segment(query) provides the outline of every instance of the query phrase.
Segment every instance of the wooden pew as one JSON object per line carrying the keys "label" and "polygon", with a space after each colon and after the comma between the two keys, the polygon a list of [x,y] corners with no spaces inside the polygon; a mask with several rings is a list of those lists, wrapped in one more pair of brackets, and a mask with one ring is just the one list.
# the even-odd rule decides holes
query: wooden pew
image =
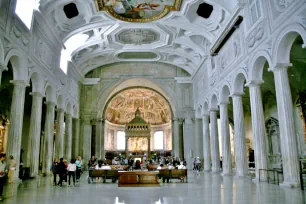
{"label": "wooden pew", "polygon": [[180,179],[181,180],[185,181],[186,178],[186,183],[188,183],[187,169],[174,169],[169,171],[171,171],[171,179],[176,178]]}
{"label": "wooden pew", "polygon": [[159,171],[159,176],[160,180],[162,177],[164,181],[169,180],[170,179],[171,181],[171,170],[167,169],[162,169],[160,170]]}

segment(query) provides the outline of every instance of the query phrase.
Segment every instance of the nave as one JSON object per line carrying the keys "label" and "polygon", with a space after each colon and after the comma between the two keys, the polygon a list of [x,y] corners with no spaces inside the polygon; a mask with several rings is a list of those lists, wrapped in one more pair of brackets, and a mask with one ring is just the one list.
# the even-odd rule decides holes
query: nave
{"label": "nave", "polygon": [[225,176],[223,177],[218,174],[203,172],[198,176],[189,170],[188,183],[165,183],[158,187],[134,188],[130,187],[118,188],[116,183],[104,183],[96,182],[92,184],[87,184],[87,172],[85,172],[81,179],[80,185],[75,187],[58,187],[52,186],[51,177],[43,177],[33,180],[28,180],[19,184],[10,185],[5,187],[5,199],[4,203],[9,204],[17,204],[15,203],[30,204],[36,203],[43,204],[52,204],[56,203],[75,204],[91,203],[114,204],[204,204],[264,204],[268,204],[272,203],[283,204],[302,204],[306,202],[306,194],[298,188],[281,188],[277,185],[265,183],[258,183],[252,182],[250,178],[236,179],[231,176]]}

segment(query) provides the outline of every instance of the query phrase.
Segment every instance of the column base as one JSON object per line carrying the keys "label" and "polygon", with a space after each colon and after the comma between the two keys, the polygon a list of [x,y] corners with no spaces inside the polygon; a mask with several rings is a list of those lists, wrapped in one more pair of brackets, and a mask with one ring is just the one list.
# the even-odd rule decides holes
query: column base
{"label": "column base", "polygon": [[230,173],[221,173],[221,176],[232,176],[234,174]]}
{"label": "column base", "polygon": [[282,188],[296,188],[302,186],[300,185],[302,184],[298,183],[284,182],[282,183],[281,183],[278,185]]}
{"label": "column base", "polygon": [[240,176],[236,175],[233,177],[236,179],[250,179],[253,177],[246,175]]}
{"label": "column base", "polygon": [[259,178],[255,178],[251,180],[253,181],[251,182],[257,183],[264,182],[268,182],[268,179],[266,178],[261,178],[259,182]]}

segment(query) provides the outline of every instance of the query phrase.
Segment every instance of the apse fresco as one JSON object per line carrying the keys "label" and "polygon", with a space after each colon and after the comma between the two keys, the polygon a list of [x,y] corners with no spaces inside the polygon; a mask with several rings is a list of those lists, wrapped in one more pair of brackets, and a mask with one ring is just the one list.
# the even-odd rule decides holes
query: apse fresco
{"label": "apse fresco", "polygon": [[118,19],[131,22],[146,22],[153,21],[159,19],[163,17],[170,11],[178,11],[182,0],[96,0],[96,5],[99,11],[107,10],[111,15]]}
{"label": "apse fresco", "polygon": [[170,122],[171,118],[171,111],[168,102],[159,94],[151,90],[142,88],[134,88],[136,89],[131,89],[121,92],[114,97],[110,102],[107,108],[106,113],[106,119],[110,122],[116,124],[126,124],[130,122],[135,116],[135,112],[138,107],[141,113],[141,117],[148,123],[154,125],[164,124]]}

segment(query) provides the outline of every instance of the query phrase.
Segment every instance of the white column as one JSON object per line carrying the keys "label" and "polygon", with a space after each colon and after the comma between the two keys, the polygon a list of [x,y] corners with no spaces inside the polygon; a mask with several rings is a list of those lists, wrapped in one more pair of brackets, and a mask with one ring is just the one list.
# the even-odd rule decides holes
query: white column
{"label": "white column", "polygon": [[66,158],[68,162],[70,162],[72,154],[72,115],[70,114],[65,114],[65,139],[64,143],[65,149],[65,160]]}
{"label": "white column", "polygon": [[104,143],[105,139],[104,141],[105,129],[105,122],[102,118],[101,120],[102,125],[101,128],[101,137],[100,139],[101,143],[101,147],[100,145],[101,149],[101,159],[104,159],[105,157]]}
{"label": "white column", "polygon": [[98,119],[96,123],[96,136],[95,140],[96,138],[95,145],[95,154],[96,158],[101,159],[105,159],[103,158],[102,158],[101,149],[101,145],[102,129],[102,121],[103,123],[102,119]]}
{"label": "white column", "polygon": [[203,152],[203,123],[202,119],[197,118],[195,122],[195,127],[196,125],[195,129],[196,131],[194,144],[195,148],[195,155],[193,156],[202,158]]}
{"label": "white column", "polygon": [[[82,148],[82,151],[83,161],[85,161],[85,162],[89,160],[91,156],[91,140],[92,130],[92,126],[89,119],[83,119],[81,126],[82,126],[82,141],[80,148]],[[87,168],[87,163],[85,163],[85,168]]]}
{"label": "white column", "polygon": [[222,168],[223,172],[222,175],[230,175],[232,174],[231,159],[231,154],[230,135],[229,127],[228,108],[228,102],[222,102],[219,104],[220,110],[221,129],[222,143],[222,149],[223,155]]}
{"label": "white column", "polygon": [[55,158],[59,158],[64,157],[63,144],[64,146],[64,115],[65,111],[62,109],[58,108],[57,111],[56,131],[55,142]]}
{"label": "white column", "polygon": [[8,69],[4,64],[0,63],[0,87],[1,85],[2,75],[3,71],[9,70]]}
{"label": "white column", "polygon": [[51,165],[52,165],[53,150],[54,142],[54,127],[55,107],[55,103],[50,101],[48,102],[46,102],[46,110],[45,129],[45,148],[46,146],[45,153],[45,157],[43,160],[42,173],[45,175],[49,174]]}
{"label": "white column", "polygon": [[75,157],[80,155],[79,147],[80,135],[80,122],[78,118],[73,118],[73,145],[72,147],[73,151],[72,156]]}
{"label": "white column", "polygon": [[184,144],[184,159],[185,159],[187,163],[187,167],[188,169],[192,169],[193,161],[193,159],[192,159],[194,155],[193,151],[194,131],[194,123],[192,118],[191,117],[187,117],[185,120],[184,125],[184,132],[183,136]]}
{"label": "white column", "polygon": [[284,179],[283,186],[291,186],[296,187],[300,185],[299,170],[298,148],[297,144],[297,140],[294,123],[293,110],[293,105],[290,87],[287,70],[288,67],[279,65],[279,67],[272,70],[274,74],[276,92],[278,113],[279,121],[282,156]]}
{"label": "white column", "polygon": [[210,160],[211,162],[211,157],[210,142],[210,138],[209,121],[209,116],[207,115],[203,115],[203,138],[204,158],[204,171],[210,171],[211,169]]}
{"label": "white column", "polygon": [[[265,128],[264,113],[263,109],[262,100],[261,90],[260,86],[263,81],[252,81],[247,84],[248,88],[249,86],[250,97],[251,107],[252,123],[252,127],[254,139],[254,146],[255,160],[256,176],[256,180],[259,180],[259,169],[266,169],[268,168],[267,161],[266,132]],[[267,175],[265,171],[261,171],[261,180],[267,180]]]}
{"label": "white column", "polygon": [[173,121],[173,151],[174,155],[172,156],[176,157],[179,157],[179,123],[178,118],[174,118]]}
{"label": "white column", "polygon": [[23,122],[24,108],[25,92],[26,84],[24,81],[20,80],[15,80],[10,82],[15,85],[13,91],[11,108],[10,115],[10,123],[8,135],[7,148],[7,154],[8,156],[12,155],[17,163],[16,172],[18,172],[14,174],[15,179],[19,178],[18,177],[19,168],[20,156],[21,143],[22,135],[22,130]]}
{"label": "white column", "polygon": [[27,160],[29,164],[30,168],[30,177],[35,177],[38,175],[39,161],[40,140],[41,132],[41,125],[42,105],[42,101],[43,95],[40,93],[35,92],[37,93],[31,93],[29,94],[33,96],[32,97],[31,118],[29,134],[30,138],[29,147],[28,145],[29,152],[28,150]]}
{"label": "white column", "polygon": [[236,166],[236,176],[239,177],[244,177],[248,175],[248,166],[246,152],[245,130],[244,123],[244,116],[242,100],[242,94],[233,94],[232,97],[233,101],[234,117],[234,133],[235,131],[234,140],[235,146]]}
{"label": "white column", "polygon": [[211,142],[211,146],[212,164],[212,172],[214,173],[218,173],[220,170],[220,160],[219,141],[218,132],[217,113],[217,109],[210,109],[210,123],[211,127],[210,128]]}

